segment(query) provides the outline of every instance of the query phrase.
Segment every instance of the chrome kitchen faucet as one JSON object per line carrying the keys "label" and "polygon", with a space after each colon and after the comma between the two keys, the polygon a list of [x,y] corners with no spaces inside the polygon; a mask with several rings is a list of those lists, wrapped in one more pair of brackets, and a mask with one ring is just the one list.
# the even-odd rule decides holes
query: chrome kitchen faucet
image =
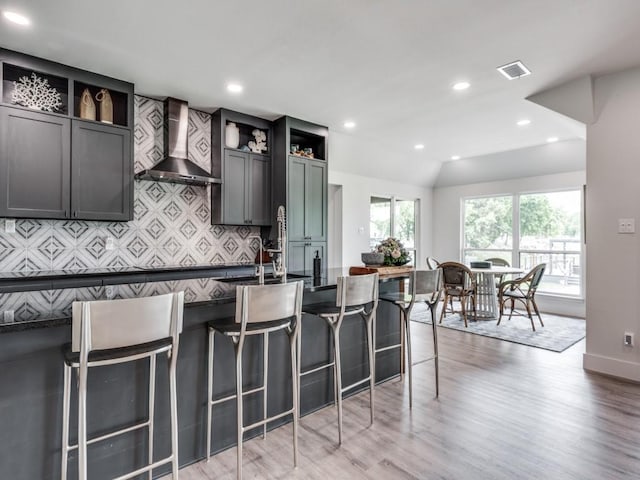
{"label": "chrome kitchen faucet", "polygon": [[280,277],[283,284],[286,283],[287,270],[286,263],[286,215],[284,206],[280,205],[277,211],[277,226],[278,230],[277,249],[267,249],[267,251],[272,258],[273,272],[274,277]]}

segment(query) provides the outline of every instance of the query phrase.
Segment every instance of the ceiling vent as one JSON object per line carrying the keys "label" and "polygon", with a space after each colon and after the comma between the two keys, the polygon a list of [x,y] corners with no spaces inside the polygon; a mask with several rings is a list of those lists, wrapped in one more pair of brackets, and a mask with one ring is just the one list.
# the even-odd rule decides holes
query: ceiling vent
{"label": "ceiling vent", "polygon": [[497,70],[508,79],[510,80],[526,76],[531,74],[531,71],[520,61],[516,61],[499,67],[498,66]]}

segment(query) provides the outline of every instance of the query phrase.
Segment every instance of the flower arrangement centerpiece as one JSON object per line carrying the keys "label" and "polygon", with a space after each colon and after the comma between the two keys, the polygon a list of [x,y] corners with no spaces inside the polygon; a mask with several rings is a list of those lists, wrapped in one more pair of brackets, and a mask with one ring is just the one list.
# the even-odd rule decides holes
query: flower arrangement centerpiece
{"label": "flower arrangement centerpiece", "polygon": [[384,254],[384,265],[395,266],[400,266],[412,261],[409,252],[404,247],[402,243],[397,239],[393,237],[389,237],[381,242],[374,251]]}

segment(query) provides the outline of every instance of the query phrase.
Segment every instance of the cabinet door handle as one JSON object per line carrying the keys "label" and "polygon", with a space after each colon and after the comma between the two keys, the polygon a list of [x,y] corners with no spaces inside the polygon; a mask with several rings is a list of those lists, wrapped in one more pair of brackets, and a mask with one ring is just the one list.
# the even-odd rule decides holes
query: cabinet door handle
{"label": "cabinet door handle", "polygon": [[77,211],[74,211],[73,213],[73,217],[76,218],[78,217],[78,215]]}
{"label": "cabinet door handle", "polygon": [[69,218],[69,211],[65,209],[64,212],[64,216],[65,218]]}

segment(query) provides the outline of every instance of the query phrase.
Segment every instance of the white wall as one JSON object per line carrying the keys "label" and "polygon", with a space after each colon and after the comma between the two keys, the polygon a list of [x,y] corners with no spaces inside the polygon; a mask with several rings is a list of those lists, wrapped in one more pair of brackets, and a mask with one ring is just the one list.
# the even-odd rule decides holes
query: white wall
{"label": "white wall", "polygon": [[[622,72],[596,78],[594,85],[594,101],[597,121],[587,128],[587,242],[588,246],[587,267],[590,272],[587,287],[587,336],[584,368],[633,380],[640,381],[640,292],[640,234],[617,234],[617,218],[636,218],[636,229],[640,218],[640,67]],[[636,334],[636,346],[632,348],[623,346],[623,334],[626,330]]]}
{"label": "white wall", "polygon": [[[435,188],[433,192],[433,248],[431,252],[427,251],[425,255],[431,255],[440,261],[451,260],[459,261],[461,254],[461,203],[463,198],[467,197],[489,195],[508,194],[570,188],[581,188],[585,181],[585,171],[580,171],[522,178],[494,182],[490,182]],[[543,295],[538,292],[536,299],[541,311],[580,317],[585,317],[585,300],[565,299]],[[517,157],[512,160],[517,163]]]}
{"label": "white wall", "polygon": [[[419,235],[418,256],[418,267],[423,267],[427,252],[431,251],[432,207],[432,190],[429,185],[435,180],[439,167],[439,163],[426,161],[420,172],[403,171],[402,160],[406,153],[401,151],[393,152],[373,142],[363,142],[361,138],[356,138],[343,132],[331,131],[329,145],[329,193],[331,197],[329,203],[329,232],[330,230],[328,264],[328,268],[358,265],[362,265],[361,253],[369,251],[369,233],[370,197],[375,195],[388,196],[393,195],[408,199],[418,199],[420,203],[417,230]],[[370,177],[355,173],[354,169],[374,163],[387,165],[387,172],[375,172],[378,177],[383,175],[406,178],[410,180],[413,184]],[[341,202],[342,206],[341,213],[337,211],[337,205]],[[416,186],[415,182],[425,182],[425,186]],[[341,238],[331,230],[340,231]]]}
{"label": "white wall", "polygon": [[[432,193],[431,189],[369,177],[336,171],[329,168],[329,183],[333,186],[341,186],[342,196],[342,232],[341,257],[342,265],[329,264],[329,268],[343,266],[362,265],[361,253],[369,251],[369,226],[370,196],[375,195],[397,195],[403,198],[420,200],[418,227],[420,242],[418,248],[418,267],[424,267],[424,260],[427,252],[431,251],[431,231]],[[337,256],[329,255],[329,261]],[[338,247],[329,245],[330,250]]]}

